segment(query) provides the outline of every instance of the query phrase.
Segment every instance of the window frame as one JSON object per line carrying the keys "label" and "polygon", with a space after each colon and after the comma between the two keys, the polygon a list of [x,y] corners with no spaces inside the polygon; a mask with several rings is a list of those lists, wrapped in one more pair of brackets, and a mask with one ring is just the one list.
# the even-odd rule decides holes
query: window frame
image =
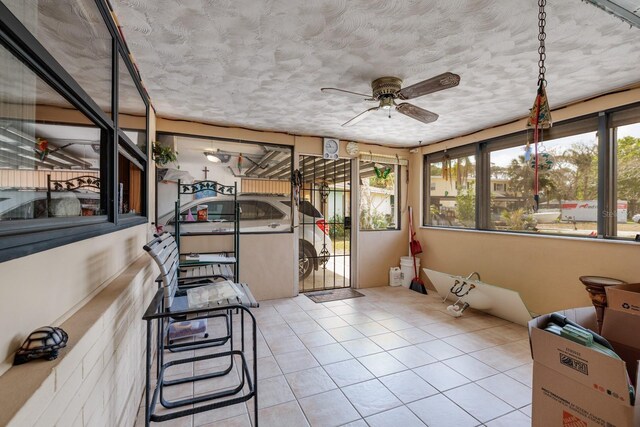
{"label": "window frame", "polygon": [[[283,148],[291,151],[291,155],[289,167],[290,174],[294,169],[294,157],[297,155],[292,145],[281,144],[252,140],[246,140],[234,138],[229,138],[214,136],[206,134],[176,132],[156,130],[156,135],[157,141],[162,136],[173,136],[198,139],[203,139],[213,141],[237,143],[244,144],[252,144],[276,147]],[[288,202],[291,203],[290,210],[290,223],[286,230],[266,231],[244,231],[240,230],[240,235],[255,235],[278,234],[294,234],[294,215],[297,215],[298,210],[293,208],[294,204],[293,193],[294,193],[292,185]],[[188,235],[192,236],[211,234],[205,233],[195,232]],[[158,199],[157,196],[155,200],[156,204],[155,208],[156,214],[158,209]],[[158,182],[156,179],[155,186],[155,191],[158,195]],[[242,196],[244,193],[238,193],[238,196]],[[221,234],[233,234],[231,233],[218,233]]]}
{"label": "window frame", "polygon": [[[606,174],[610,181],[605,187],[603,197],[607,204],[605,209],[609,212],[617,212],[617,208],[618,190],[617,186],[618,176],[618,158],[617,129],[621,125],[614,120],[622,121],[615,116],[628,114],[633,117],[637,117],[637,123],[640,123],[640,102],[628,105],[611,109],[604,112],[600,118],[600,124],[605,134],[604,137],[608,145],[600,155],[605,156],[606,163],[603,166]],[[604,215],[603,218],[605,235],[607,239],[616,240],[627,242],[639,241],[638,237],[640,233],[637,233],[635,239],[626,238],[618,236],[616,216]]]}
{"label": "window frame", "polygon": [[[429,224],[430,213],[429,209],[430,189],[430,164],[442,160],[445,150],[423,155],[423,184],[422,199],[423,219],[421,227],[426,228],[461,230],[560,238],[572,238],[629,242],[634,240],[617,236],[617,224],[614,216],[598,214],[597,219],[597,236],[567,235],[555,233],[534,233],[515,230],[497,230],[490,228],[490,194],[492,190],[490,178],[490,153],[496,151],[521,145],[522,137],[526,138],[527,130],[515,132],[465,145],[448,150],[450,154],[462,150],[471,150],[473,146],[477,152],[476,163],[477,176],[476,183],[476,228],[464,228]],[[617,150],[614,127],[612,121],[614,114],[640,108],[640,103],[637,102],[592,113],[558,122],[551,129],[545,130],[546,139],[550,140],[588,132],[597,132],[598,146],[598,172],[597,195],[599,213],[617,211],[617,194],[616,190],[617,170]]]}
{"label": "window frame", "polygon": [[[428,189],[428,193],[423,191],[422,199],[423,203],[422,227],[427,227],[442,228],[464,230],[472,230],[477,229],[480,222],[479,204],[480,194],[479,175],[480,177],[479,142],[470,144],[450,149],[427,154],[423,158],[423,188]],[[449,154],[450,158],[455,159],[467,156],[475,156],[475,184],[474,188],[475,194],[475,227],[446,226],[429,224],[431,217],[430,203],[431,195],[431,173],[430,169],[432,164],[440,162],[444,159],[445,154]]]}
{"label": "window frame", "polygon": [[[402,231],[402,220],[401,191],[402,183],[399,181],[402,174],[402,166],[399,164],[390,164],[394,167],[395,181],[395,191],[393,196],[397,199],[394,200],[395,220],[396,227],[392,228],[376,229],[364,229],[360,227],[360,222],[358,219],[358,228],[360,232],[387,232]],[[366,161],[360,159],[354,159],[361,163]],[[360,204],[358,207],[358,212],[362,211]],[[358,194],[358,205],[360,202],[360,194]],[[360,172],[360,163],[358,169]]]}
{"label": "window frame", "polygon": [[[149,143],[145,154],[118,128],[118,54],[122,57],[145,105],[145,129],[149,142],[149,114],[151,106],[148,96],[129,57],[127,48],[113,20],[108,6],[104,0],[94,0],[112,39],[112,50],[111,110],[113,117],[109,117],[88,94],[54,58],[12,12],[0,0],[0,47],[5,48],[54,91],[64,98],[75,108],[89,119],[102,132],[100,155],[101,201],[105,207],[106,215],[83,218],[57,218],[54,222],[48,219],[23,221],[16,221],[0,230],[0,262],[7,261],[82,240],[110,233],[148,222],[148,187]],[[122,138],[143,166],[142,215],[125,217],[117,215],[117,167],[118,145]]]}

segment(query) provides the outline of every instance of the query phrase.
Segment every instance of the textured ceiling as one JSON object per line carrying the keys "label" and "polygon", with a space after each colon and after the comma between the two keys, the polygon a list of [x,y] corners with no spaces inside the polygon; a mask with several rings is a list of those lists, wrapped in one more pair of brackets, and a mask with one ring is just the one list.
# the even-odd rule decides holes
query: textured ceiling
{"label": "textured ceiling", "polygon": [[[112,2],[159,116],[187,119],[219,124],[406,146],[439,141],[525,116],[533,101],[537,76],[537,2],[533,0],[318,0],[310,1],[288,0],[116,0]],[[591,5],[576,0],[551,1],[547,7],[548,96],[553,107],[636,83],[640,78],[640,31]],[[439,121],[426,125],[394,112],[389,119],[381,110],[351,128],[339,126],[372,104],[319,91],[321,87],[336,87],[370,94],[370,81],[386,74],[402,78],[406,86],[447,71],[461,75],[460,86],[411,101],[440,115]]]}

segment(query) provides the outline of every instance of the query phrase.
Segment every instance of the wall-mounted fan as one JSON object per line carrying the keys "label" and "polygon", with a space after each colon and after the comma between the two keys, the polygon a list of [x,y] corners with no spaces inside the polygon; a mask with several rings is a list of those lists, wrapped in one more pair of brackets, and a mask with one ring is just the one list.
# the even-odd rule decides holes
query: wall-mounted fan
{"label": "wall-mounted fan", "polygon": [[393,107],[402,114],[424,123],[430,123],[438,119],[438,115],[434,113],[406,102],[396,104],[395,99],[406,100],[416,98],[421,96],[457,86],[460,81],[460,76],[452,73],[448,72],[407,87],[402,88],[402,80],[396,77],[382,77],[372,81],[372,96],[335,88],[321,88],[321,92],[342,94],[360,98],[365,101],[378,101],[379,105],[364,111],[343,124],[342,126],[351,126],[359,122],[372,113],[380,109],[390,111]]}

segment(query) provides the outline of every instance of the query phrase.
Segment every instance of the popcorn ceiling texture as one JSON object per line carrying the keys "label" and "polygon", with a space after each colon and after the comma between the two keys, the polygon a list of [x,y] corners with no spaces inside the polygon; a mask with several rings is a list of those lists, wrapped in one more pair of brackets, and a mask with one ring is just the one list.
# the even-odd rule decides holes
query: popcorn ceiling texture
{"label": "popcorn ceiling texture", "polygon": [[[438,141],[526,116],[535,96],[537,74],[537,2],[533,0],[451,0],[425,1],[387,0],[182,0],[116,0],[112,2],[159,116],[236,126],[404,146]],[[577,0],[550,1],[547,8],[548,93],[552,107],[633,84],[640,79],[640,31],[594,7]],[[386,75],[401,77],[406,86],[449,70],[462,76],[458,87],[415,99],[412,103],[441,115],[434,124],[422,124],[393,111],[390,120],[381,110],[349,129],[339,125],[375,104],[346,97],[320,93],[320,87],[335,87],[369,94],[371,80]]]}

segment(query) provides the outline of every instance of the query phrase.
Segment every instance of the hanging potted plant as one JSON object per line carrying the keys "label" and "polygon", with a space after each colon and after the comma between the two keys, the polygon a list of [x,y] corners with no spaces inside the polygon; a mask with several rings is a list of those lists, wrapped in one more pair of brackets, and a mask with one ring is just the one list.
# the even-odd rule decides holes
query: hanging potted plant
{"label": "hanging potted plant", "polygon": [[[157,166],[161,167],[165,167],[169,163],[173,163],[177,162],[177,158],[178,152],[173,150],[173,148],[159,144],[158,142],[153,142],[152,147],[152,153],[153,159]],[[179,169],[179,165],[176,165],[176,168]]]}

